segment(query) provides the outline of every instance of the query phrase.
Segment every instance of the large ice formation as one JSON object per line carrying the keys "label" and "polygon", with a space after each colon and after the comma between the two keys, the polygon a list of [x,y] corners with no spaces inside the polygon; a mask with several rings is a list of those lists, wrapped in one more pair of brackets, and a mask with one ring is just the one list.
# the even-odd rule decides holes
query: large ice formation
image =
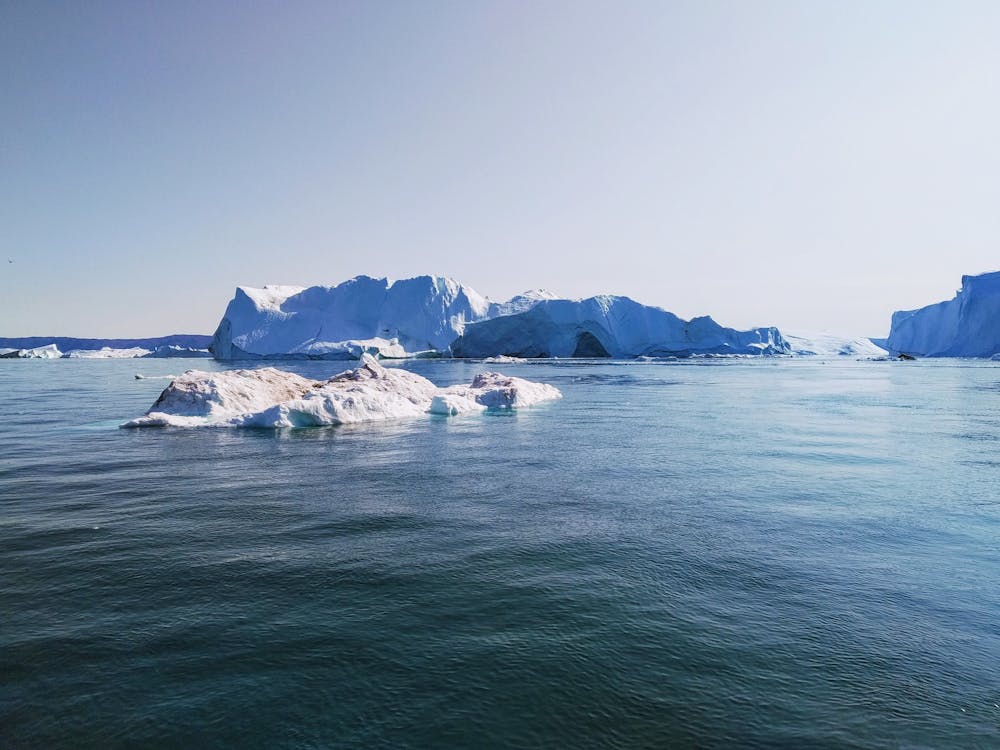
{"label": "large ice formation", "polygon": [[963,276],[961,288],[953,299],[930,305],[916,310],[894,312],[887,346],[894,353],[932,357],[990,357],[1000,351],[1000,271],[973,276]]}
{"label": "large ice formation", "polygon": [[869,357],[874,358],[887,356],[888,352],[883,348],[874,343],[870,338],[838,335],[825,332],[813,332],[791,331],[783,330],[783,337],[789,345],[792,354],[799,355],[815,355],[827,357],[841,356]]}
{"label": "large ice formation", "polygon": [[532,357],[658,356],[702,354],[785,354],[790,350],[776,328],[761,328],[742,332],[720,326],[707,316],[686,321],[662,309],[639,304],[626,297],[602,296],[581,300],[565,300],[546,290],[532,290],[502,303],[491,302],[473,290],[447,278],[426,276],[395,282],[361,276],[334,287],[239,287],[215,334],[211,350],[219,360],[298,357],[351,359],[365,353],[390,358],[439,353],[465,357],[515,356]]}
{"label": "large ice formation", "polygon": [[239,287],[213,337],[212,352],[220,360],[299,357],[338,359],[355,358],[364,353],[385,357],[404,357],[427,351],[444,352],[469,322],[485,319],[490,315],[491,303],[475,291],[448,278],[427,276],[397,281],[360,276],[333,287],[317,286],[312,287],[268,286],[261,289]]}
{"label": "large ice formation", "polygon": [[561,397],[560,392],[552,386],[494,373],[481,373],[470,384],[439,388],[425,378],[402,369],[382,367],[373,356],[364,354],[357,369],[346,371],[324,381],[315,381],[275,368],[246,369],[218,372],[189,371],[171,382],[146,414],[123,425],[127,427],[158,426],[302,427],[346,424],[420,416],[428,413],[449,415],[491,409],[514,409]]}
{"label": "large ice formation", "polygon": [[469,325],[452,346],[453,354],[460,357],[487,357],[501,355],[523,357],[594,357],[687,356],[701,354],[773,354],[788,353],[789,347],[776,328],[760,328],[741,332],[720,325],[707,316],[686,321],[660,308],[640,304],[626,297],[602,295],[582,300],[542,300],[526,311]]}

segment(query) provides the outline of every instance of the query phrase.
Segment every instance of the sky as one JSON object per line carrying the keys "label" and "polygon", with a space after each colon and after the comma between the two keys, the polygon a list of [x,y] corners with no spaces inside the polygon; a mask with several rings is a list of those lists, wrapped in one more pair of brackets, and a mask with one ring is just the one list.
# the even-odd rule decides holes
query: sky
{"label": "sky", "polygon": [[952,297],[964,275],[1000,269],[1000,2],[988,1],[850,0],[837,2],[573,0],[315,2],[107,1],[96,3],[0,1],[0,335],[131,336],[213,332],[236,285],[335,284],[359,274],[403,278],[427,273],[451,276],[496,300],[539,286],[569,297],[617,293],[689,317],[708,313],[723,324],[885,336],[891,313]]}

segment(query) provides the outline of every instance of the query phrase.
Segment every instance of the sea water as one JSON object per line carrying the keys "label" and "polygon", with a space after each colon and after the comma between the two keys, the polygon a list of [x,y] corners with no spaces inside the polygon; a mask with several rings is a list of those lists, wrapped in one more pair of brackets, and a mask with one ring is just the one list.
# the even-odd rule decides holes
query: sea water
{"label": "sea water", "polygon": [[[466,382],[485,367],[554,384],[565,399],[519,412],[306,430],[118,429],[150,406],[173,372],[224,367],[207,360],[0,361],[0,746],[16,748],[607,747],[1000,747],[1000,367],[990,362],[864,362],[814,359],[655,362],[555,361],[494,365],[455,361],[416,361],[402,365],[443,384]],[[345,367],[332,362],[290,362],[281,366],[318,379]]]}

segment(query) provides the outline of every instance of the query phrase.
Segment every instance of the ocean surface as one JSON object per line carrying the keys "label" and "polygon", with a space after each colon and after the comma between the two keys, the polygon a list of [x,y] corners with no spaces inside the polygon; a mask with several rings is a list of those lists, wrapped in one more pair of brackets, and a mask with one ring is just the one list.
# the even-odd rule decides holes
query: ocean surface
{"label": "ocean surface", "polygon": [[[565,399],[516,413],[310,430],[118,429],[120,423],[145,412],[168,381],[133,378],[224,367],[208,360],[0,360],[0,748],[195,748],[1000,748],[1000,363],[963,361],[877,362],[806,359],[637,363],[565,361],[486,366],[559,386]],[[404,365],[442,384],[470,381],[482,363],[420,360]],[[342,363],[292,362],[285,367],[317,378],[346,368]]]}

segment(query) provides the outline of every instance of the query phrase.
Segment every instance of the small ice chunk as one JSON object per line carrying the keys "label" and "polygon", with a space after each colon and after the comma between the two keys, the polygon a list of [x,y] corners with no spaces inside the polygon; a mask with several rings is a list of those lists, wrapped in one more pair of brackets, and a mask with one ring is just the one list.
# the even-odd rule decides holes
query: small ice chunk
{"label": "small ice chunk", "polygon": [[422,376],[402,369],[384,367],[372,356],[363,354],[358,368],[340,373],[325,381],[316,381],[273,368],[213,372],[189,371],[172,381],[145,415],[125,423],[125,427],[160,426],[300,427],[347,424],[415,417],[428,413],[450,415],[494,409],[518,408],[561,397],[561,393],[552,386],[493,373],[478,374],[471,384],[439,388]]}

